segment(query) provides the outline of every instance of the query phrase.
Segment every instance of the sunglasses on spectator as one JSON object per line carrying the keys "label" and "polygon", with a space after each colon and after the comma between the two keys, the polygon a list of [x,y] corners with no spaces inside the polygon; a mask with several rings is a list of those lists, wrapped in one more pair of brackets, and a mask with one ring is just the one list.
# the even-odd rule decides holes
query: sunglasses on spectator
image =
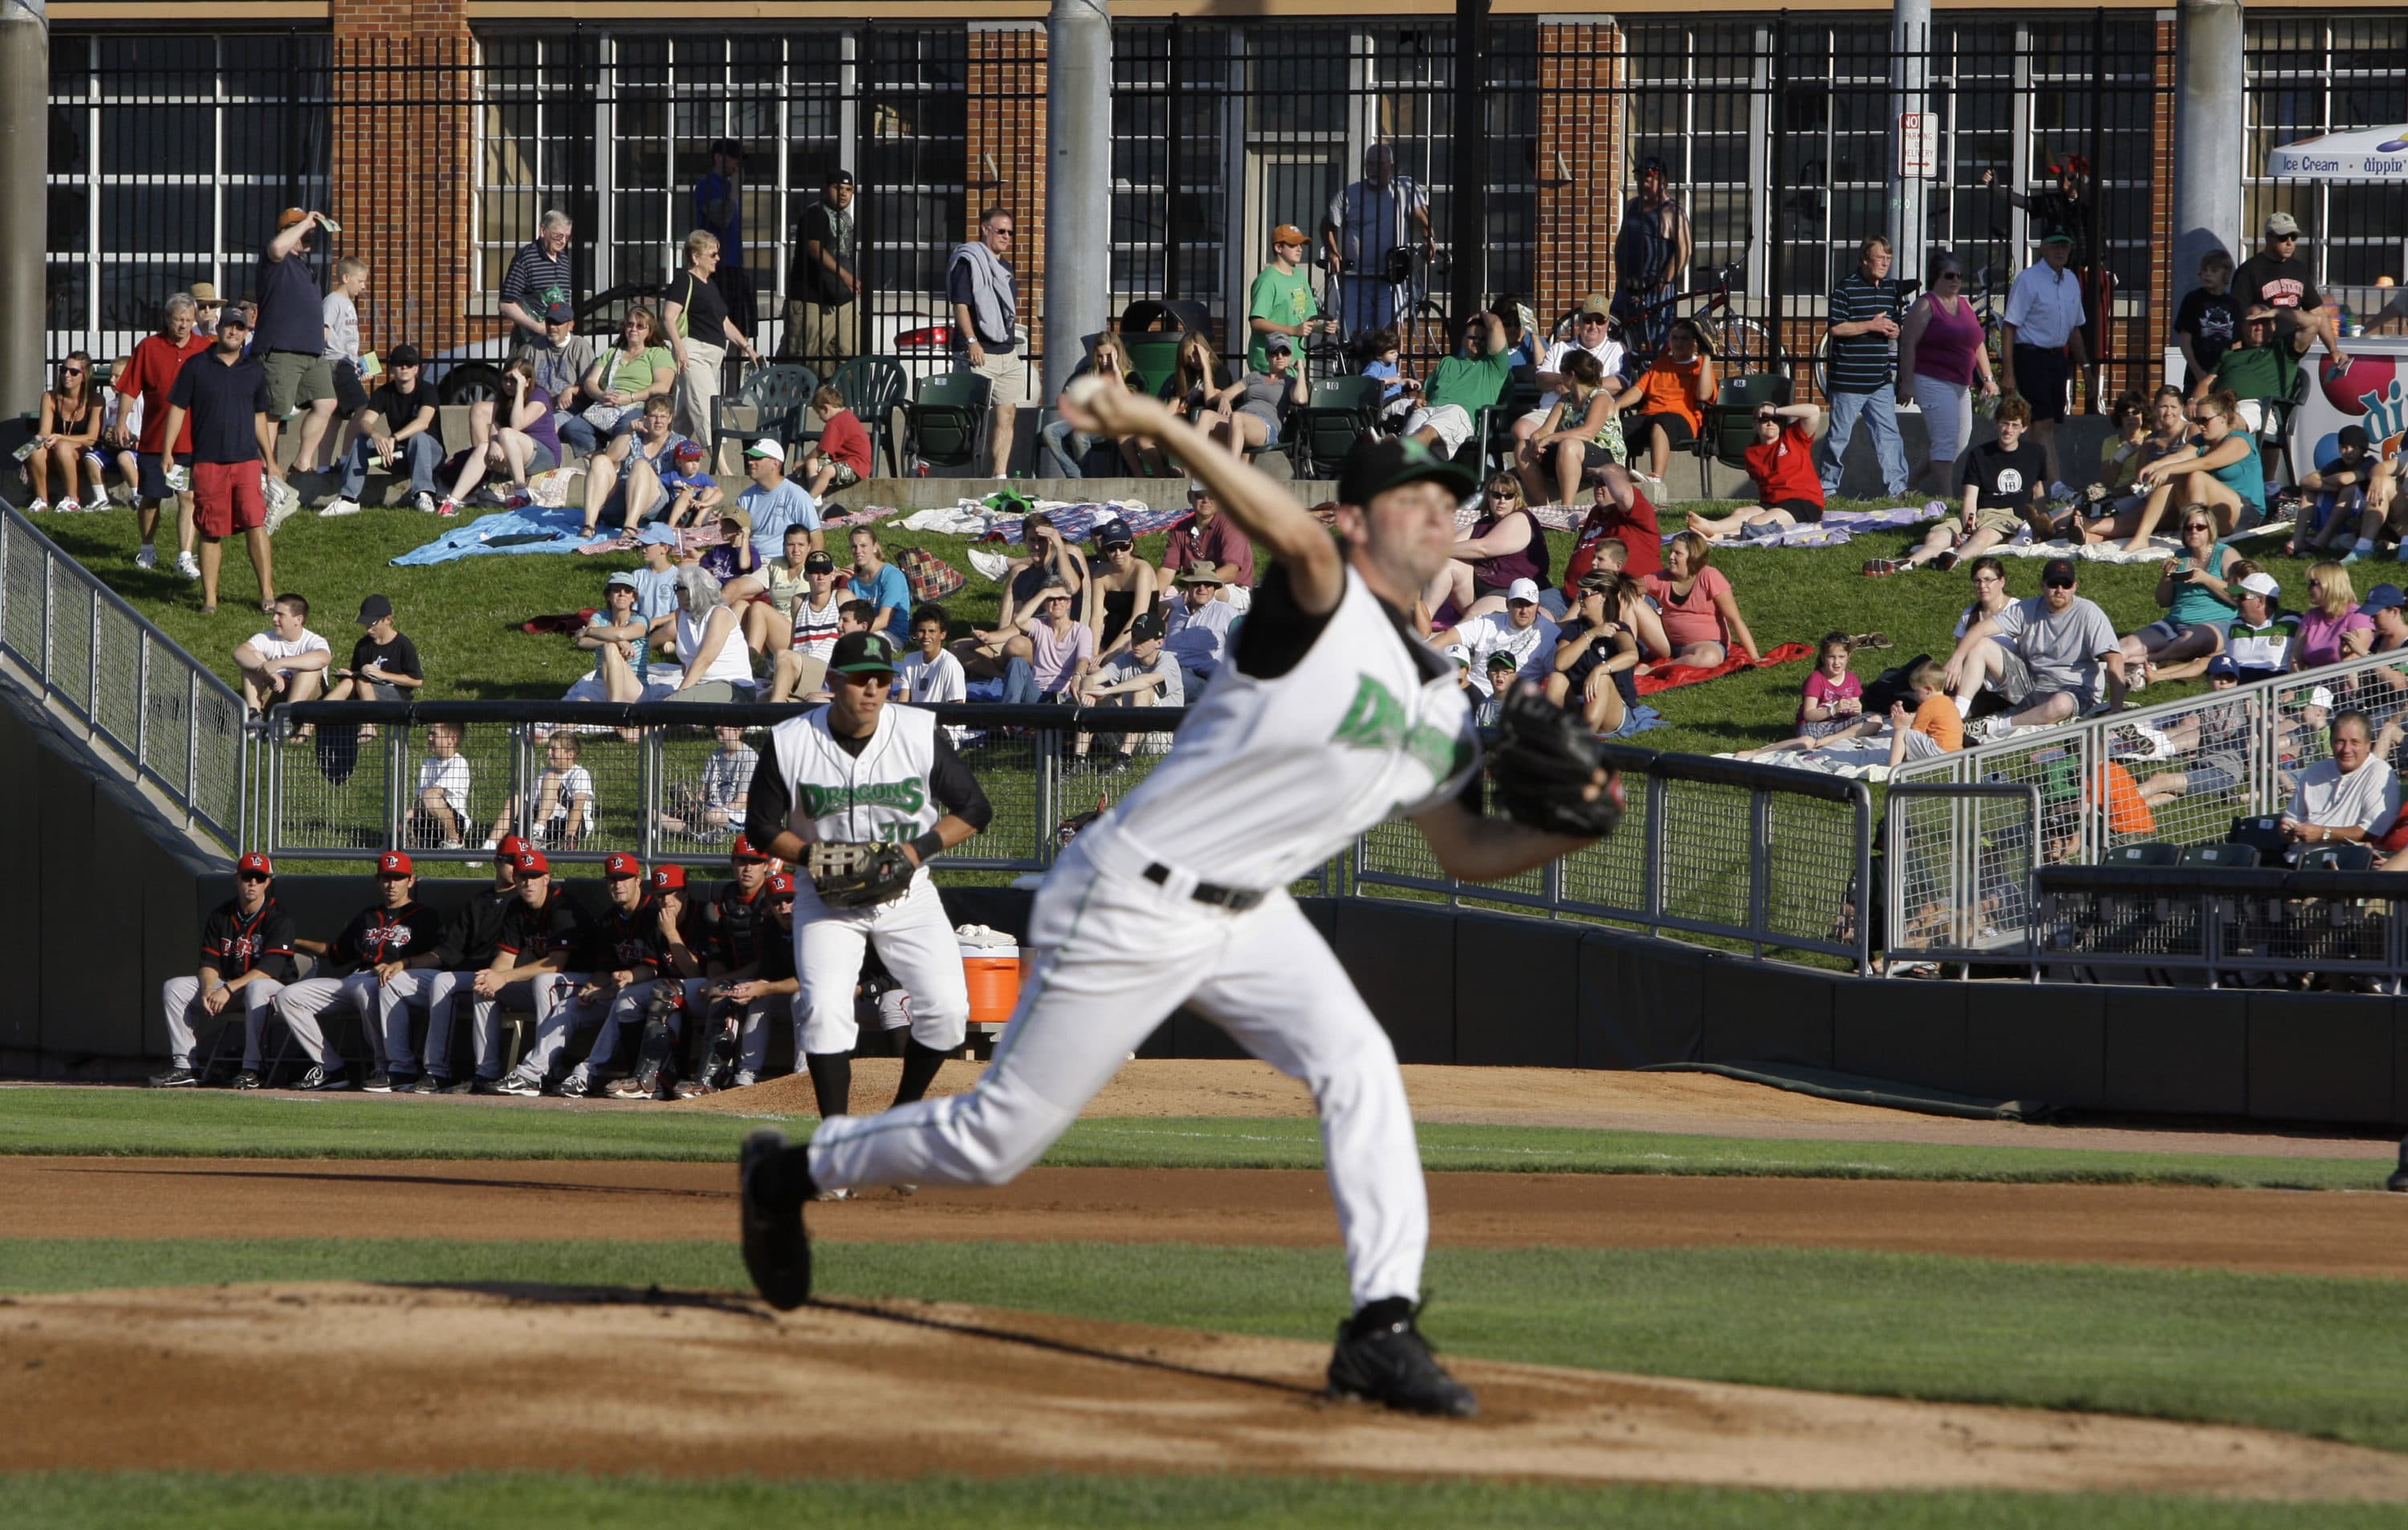
{"label": "sunglasses on spectator", "polygon": [[1586,324],[1604,324],[1609,322],[1609,316],[1602,313],[1587,313],[1581,316],[1580,322]]}
{"label": "sunglasses on spectator", "polygon": [[1949,269],[1939,273],[1936,279],[1941,280],[1963,280],[1963,274],[1960,270]]}
{"label": "sunglasses on spectator", "polygon": [[86,368],[70,366],[61,368],[63,377],[77,377],[84,375]]}
{"label": "sunglasses on spectator", "polygon": [[265,882],[271,879],[266,874],[253,871],[245,871],[237,874],[237,880],[241,882]]}
{"label": "sunglasses on spectator", "polygon": [[2070,589],[2075,586],[2076,580],[2070,579],[2050,579],[2043,580],[2044,587],[2052,589]]}
{"label": "sunglasses on spectator", "polygon": [[2272,242],[2280,243],[2290,243],[2297,242],[2301,236],[2295,234],[2283,234],[2272,236]]}

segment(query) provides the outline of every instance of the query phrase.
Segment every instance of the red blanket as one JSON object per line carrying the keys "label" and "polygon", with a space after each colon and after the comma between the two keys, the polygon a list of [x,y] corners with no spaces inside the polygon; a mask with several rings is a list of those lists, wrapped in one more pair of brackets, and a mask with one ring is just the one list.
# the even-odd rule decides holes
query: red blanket
{"label": "red blanket", "polygon": [[1679,665],[1665,661],[1642,668],[1635,685],[1641,696],[1673,688],[1698,683],[1748,668],[1777,665],[1811,657],[1815,651],[1812,645],[1793,642],[1779,645],[1768,651],[1754,665],[1742,654],[1731,653],[1723,663],[1711,667]]}

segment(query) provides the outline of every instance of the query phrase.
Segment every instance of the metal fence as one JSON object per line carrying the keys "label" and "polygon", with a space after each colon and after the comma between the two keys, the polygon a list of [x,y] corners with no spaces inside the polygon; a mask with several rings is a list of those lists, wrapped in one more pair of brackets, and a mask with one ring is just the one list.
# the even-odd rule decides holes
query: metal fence
{"label": "metal fence", "polygon": [[185,824],[234,848],[247,838],[248,735],[242,698],[43,535],[19,510],[0,500],[0,648],[36,694],[55,702],[83,727],[87,740],[156,787],[183,815]]}
{"label": "metal fence", "polygon": [[2315,670],[2035,731],[1898,768],[1891,777],[1885,823],[1889,949],[1895,953],[1950,959],[2019,959],[2033,937],[2029,874],[2034,867],[2094,864],[2120,846],[2143,843],[2204,844],[2226,840],[2234,819],[2281,812],[2288,806],[2300,770],[2330,755],[2327,725],[2334,712],[2353,708],[2369,713],[2381,756],[2398,763],[2408,721],[2408,655],[2375,654]]}
{"label": "metal fence", "polygon": [[[2003,280],[2033,259],[2054,164],[2079,154],[2092,167],[2085,218],[2114,295],[2100,342],[2111,391],[2152,379],[2175,294],[2190,280],[2159,259],[2172,83],[2172,28],[2148,12],[2089,9],[1942,18],[1901,59],[1884,17],[1491,17],[1471,36],[1481,67],[1460,79],[1465,36],[1438,19],[1124,21],[1113,28],[1111,306],[1169,296],[1201,304],[1224,346],[1237,337],[1273,225],[1296,222],[1317,239],[1326,211],[1382,146],[1427,218],[1399,239],[1411,267],[1391,307],[1416,369],[1445,351],[1444,316],[1473,298],[1518,297],[1550,328],[1592,292],[1616,289],[1618,236],[1641,161],[1659,157],[1689,218],[1691,258],[1671,281],[1699,309],[1719,270],[1736,268],[1727,318],[1770,332],[1803,385],[1832,280],[1853,268],[1866,234],[1891,234],[1891,78],[1909,60],[1928,77],[1940,134],[1924,235]],[[406,38],[246,30],[202,36],[60,30],[52,49],[47,308],[52,350],[121,356],[150,329],[162,297],[198,279],[239,296],[282,206],[327,206],[346,226],[315,255],[361,254],[375,267],[362,316],[368,346],[408,340],[441,358],[498,353],[509,336],[496,311],[502,274],[548,207],[576,219],[569,259],[594,330],[670,276],[719,138],[746,149],[738,247],[725,280],[738,315],[773,346],[781,336],[804,219],[832,168],[853,171],[863,347],[923,372],[950,365],[945,348],[910,336],[946,319],[942,268],[985,203],[1018,214],[1023,320],[1042,347],[1044,33],[1034,28],[936,21],[812,25],[641,22]],[[1327,311],[1344,310],[1340,278],[1312,271]]]}
{"label": "metal fence", "polygon": [[1762,956],[1777,953],[1841,958],[1861,973],[1870,969],[1870,928],[1858,912],[1870,878],[1871,802],[1865,783],[1727,760],[1616,748],[1607,752],[1624,782],[1627,810],[1618,832],[1597,845],[1502,882],[1473,884],[1445,875],[1418,832],[1403,822],[1380,825],[1360,838],[1352,863],[1357,895],[1438,895],[1457,906],[1499,905],[1530,912],[1690,935]]}
{"label": "metal fence", "polygon": [[2038,875],[2037,961],[2090,979],[2201,985],[2297,987],[2310,979],[2359,991],[2392,992],[2408,966],[2408,921],[2401,920],[2397,874],[2368,871],[2185,868],[2139,870],[2110,866],[2048,868]]}

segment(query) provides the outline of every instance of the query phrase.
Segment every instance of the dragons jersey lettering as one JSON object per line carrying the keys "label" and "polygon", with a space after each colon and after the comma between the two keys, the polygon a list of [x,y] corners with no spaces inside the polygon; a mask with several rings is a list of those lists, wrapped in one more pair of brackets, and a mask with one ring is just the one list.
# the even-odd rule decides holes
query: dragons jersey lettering
{"label": "dragons jersey lettering", "polygon": [[798,797],[806,817],[816,819],[858,808],[887,808],[916,815],[926,806],[925,780],[918,778],[892,781],[838,785],[797,783]]}

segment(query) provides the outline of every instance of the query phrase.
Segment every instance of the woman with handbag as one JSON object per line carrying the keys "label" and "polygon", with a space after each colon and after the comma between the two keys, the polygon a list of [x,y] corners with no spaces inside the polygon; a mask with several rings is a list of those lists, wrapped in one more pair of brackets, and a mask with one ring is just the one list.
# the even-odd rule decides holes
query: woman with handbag
{"label": "woman with handbag", "polygon": [[628,439],[639,427],[647,400],[670,394],[678,377],[674,356],[663,342],[660,322],[650,307],[637,304],[624,317],[617,344],[598,355],[580,383],[580,392],[595,400],[580,412],[614,463],[624,461]]}
{"label": "woman with handbag", "polygon": [[725,350],[732,347],[756,365],[761,360],[756,349],[735,322],[712,279],[722,258],[720,240],[707,231],[695,230],[685,239],[686,270],[670,283],[662,312],[677,366],[676,425],[682,434],[708,446],[712,440],[714,402],[720,392]]}

